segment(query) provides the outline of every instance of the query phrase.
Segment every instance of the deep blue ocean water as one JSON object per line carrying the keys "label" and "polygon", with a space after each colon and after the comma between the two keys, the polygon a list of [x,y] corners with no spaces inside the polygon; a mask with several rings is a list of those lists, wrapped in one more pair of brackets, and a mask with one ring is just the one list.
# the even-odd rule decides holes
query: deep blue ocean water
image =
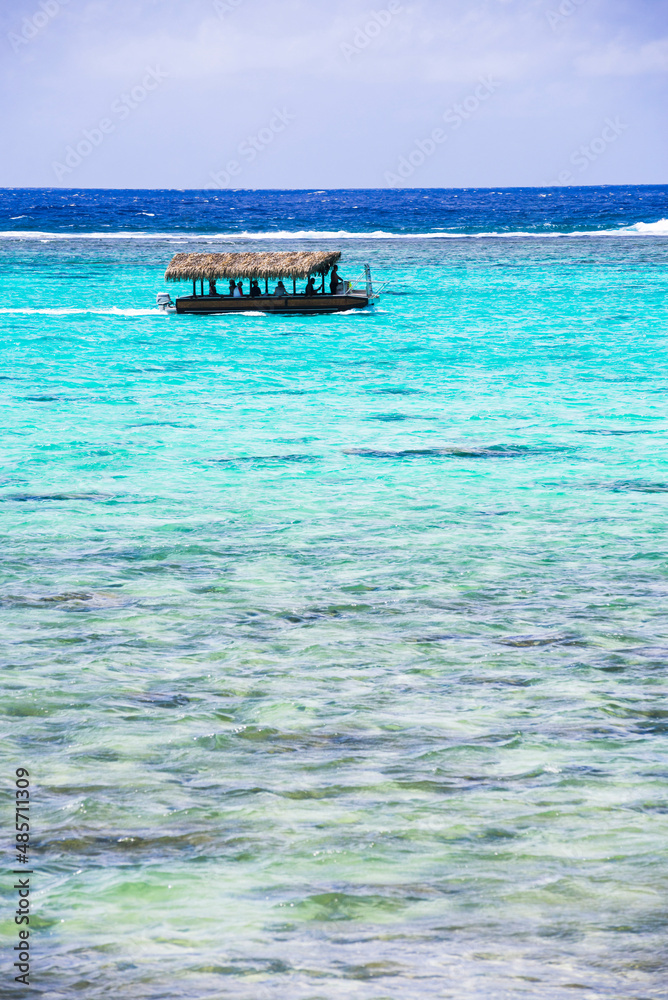
{"label": "deep blue ocean water", "polygon": [[[16,766],[30,769],[32,786],[34,988],[10,996],[130,1000],[423,1000],[569,1000],[578,995],[609,1000],[655,1000],[668,995],[667,899],[668,567],[665,540],[668,497],[668,187],[505,190],[300,192],[0,191],[3,468],[0,484],[3,761],[8,789]],[[169,259],[179,251],[271,249],[341,249],[341,273],[353,279],[367,261],[385,291],[375,309],[354,315],[194,317],[161,314],[154,305]],[[13,942],[14,890],[4,880],[2,929]]]}
{"label": "deep blue ocean water", "polygon": [[475,235],[487,233],[514,234],[525,232],[533,235],[614,230],[664,222],[657,230],[667,235],[668,186],[633,187],[530,188],[499,189],[311,191],[202,190],[182,191],[142,191],[34,189],[0,190],[0,218],[4,232],[40,231],[68,234],[141,233],[154,237],[162,233],[191,238],[193,234],[258,235],[269,237],[281,234],[294,241],[295,234],[345,233],[349,236],[374,233]]}

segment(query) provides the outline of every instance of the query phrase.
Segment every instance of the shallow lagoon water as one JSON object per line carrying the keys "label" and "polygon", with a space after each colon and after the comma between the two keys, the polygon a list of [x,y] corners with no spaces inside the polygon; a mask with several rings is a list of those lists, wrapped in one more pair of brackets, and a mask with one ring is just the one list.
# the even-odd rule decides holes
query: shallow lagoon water
{"label": "shallow lagoon water", "polygon": [[[0,510],[3,526],[1,624],[6,652],[1,677],[5,770],[28,766],[34,786],[36,896],[34,992],[46,998],[396,1000],[419,998],[657,998],[667,996],[666,747],[668,733],[666,592],[668,238],[636,235],[459,239],[360,238],[343,243],[346,277],[368,260],[389,291],[373,314],[320,317],[174,317],[152,309],[165,264],[180,245],[165,237],[64,239],[21,235],[1,239],[4,455]],[[266,237],[228,237],[227,249],[283,248]]]}

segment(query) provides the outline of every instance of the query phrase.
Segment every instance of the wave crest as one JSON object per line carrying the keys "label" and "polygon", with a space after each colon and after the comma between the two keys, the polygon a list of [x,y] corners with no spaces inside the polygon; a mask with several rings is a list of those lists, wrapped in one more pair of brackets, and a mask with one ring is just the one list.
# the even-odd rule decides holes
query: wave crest
{"label": "wave crest", "polygon": [[647,236],[668,237],[668,219],[661,219],[652,223],[639,222],[618,229],[562,231],[549,232],[541,231],[488,231],[476,233],[448,232],[395,233],[379,230],[368,232],[353,232],[345,230],[327,231],[312,230],[251,232],[201,233],[128,231],[110,232],[49,232],[25,230],[0,230],[0,238],[9,239],[46,241],[57,240],[146,240],[178,242],[197,240],[203,242],[211,241],[294,240],[385,240],[438,239],[528,238],[543,239],[602,236]]}

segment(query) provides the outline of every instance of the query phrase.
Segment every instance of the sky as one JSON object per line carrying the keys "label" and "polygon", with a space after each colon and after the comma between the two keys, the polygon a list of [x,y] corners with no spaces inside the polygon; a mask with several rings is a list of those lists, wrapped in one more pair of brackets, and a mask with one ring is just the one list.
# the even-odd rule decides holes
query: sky
{"label": "sky", "polygon": [[0,153],[0,187],[169,188],[311,188],[470,187],[668,183],[668,0],[376,0],[309,0],[0,0],[0,99],[4,139]]}

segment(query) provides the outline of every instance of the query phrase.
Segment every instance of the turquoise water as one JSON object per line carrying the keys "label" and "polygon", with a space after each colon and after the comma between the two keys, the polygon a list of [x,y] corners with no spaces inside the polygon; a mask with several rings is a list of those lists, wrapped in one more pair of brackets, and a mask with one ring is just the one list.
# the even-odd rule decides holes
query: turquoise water
{"label": "turquoise water", "polygon": [[[6,776],[25,765],[34,786],[34,989],[12,996],[273,1000],[333,1000],[655,998],[667,996],[666,745],[668,732],[666,591],[668,238],[626,235],[561,238],[344,240],[343,276],[353,276],[367,259],[390,288],[373,314],[312,317],[165,317],[152,308],[166,262],[182,246],[167,239],[2,239],[3,435],[2,727]],[[232,249],[285,248],[265,239],[236,241]],[[13,894],[8,887],[3,928],[12,937]]]}

